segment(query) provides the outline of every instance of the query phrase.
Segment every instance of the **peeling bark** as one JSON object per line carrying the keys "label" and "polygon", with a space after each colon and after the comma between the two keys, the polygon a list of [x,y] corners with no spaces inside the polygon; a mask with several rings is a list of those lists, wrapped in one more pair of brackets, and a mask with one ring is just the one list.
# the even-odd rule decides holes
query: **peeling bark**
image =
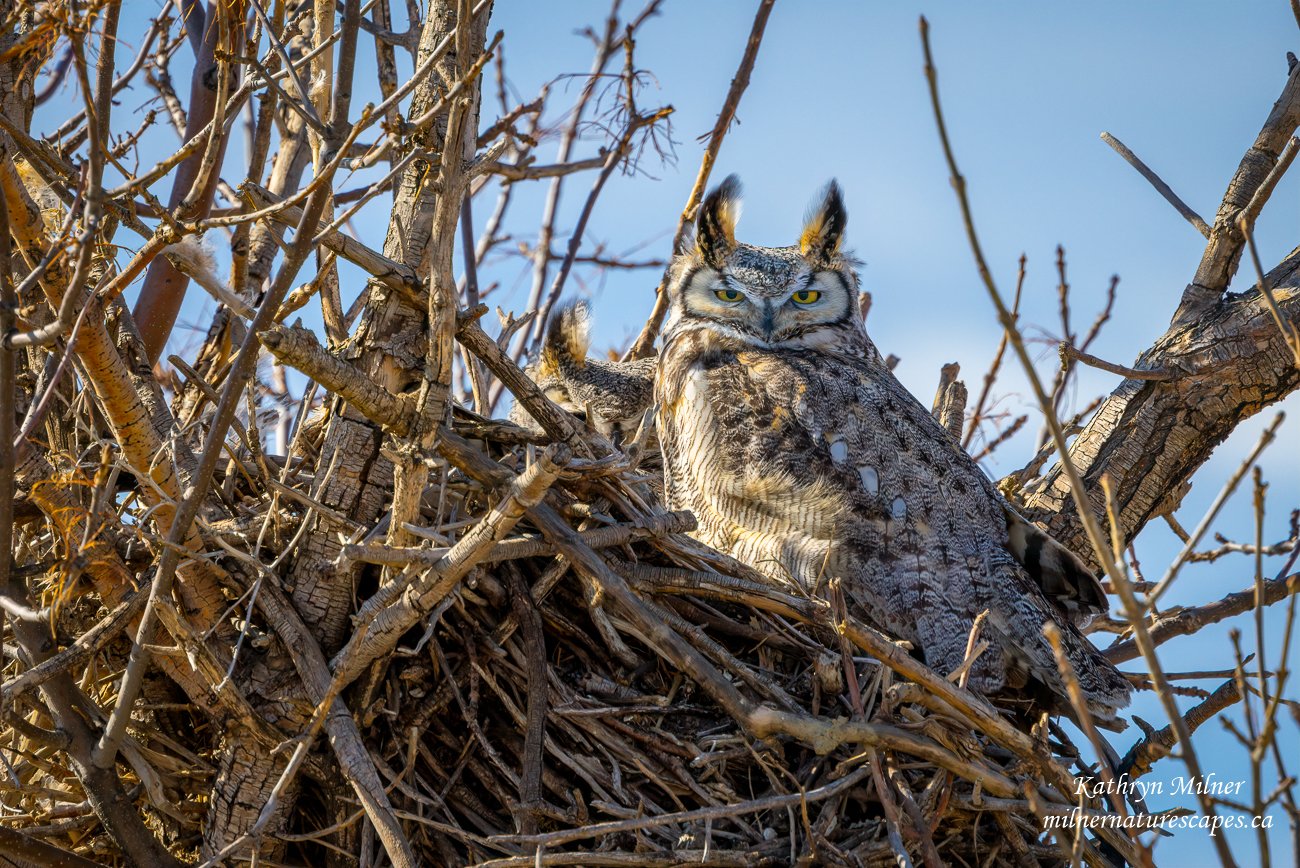
{"label": "peeling bark", "polygon": [[[1242,158],[1223,195],[1193,280],[1185,289],[1166,333],[1140,354],[1132,369],[1167,372],[1169,379],[1158,381],[1125,379],[1105,401],[1069,449],[1069,458],[1082,476],[1091,504],[1105,524],[1102,479],[1109,477],[1124,543],[1131,542],[1151,518],[1176,510],[1195,472],[1241,422],[1288,395],[1300,382],[1293,355],[1258,286],[1238,295],[1224,293],[1239,265],[1245,242],[1239,221],[1251,228],[1288,163],[1278,161],[1300,123],[1300,64],[1292,63],[1281,94],[1270,110],[1257,137]],[[1058,463],[1024,492],[1026,505],[1061,541],[1092,558],[1062,464]],[[1296,248],[1266,276],[1285,322],[1300,323],[1300,250]]]}
{"label": "peeling bark", "polygon": [[[333,407],[318,461],[314,498],[362,523],[372,522],[392,495],[392,463],[380,455],[382,433],[362,416],[344,405]],[[375,280],[367,285],[368,298],[355,332],[341,354],[393,395],[406,392],[420,379],[427,341],[426,311],[415,308],[404,295],[390,291]],[[295,605],[318,636],[327,655],[337,651],[346,628],[355,577],[354,569],[340,569],[334,564],[340,545],[317,517],[317,529],[309,534],[296,562],[292,581]],[[429,176],[437,166],[417,159],[402,173],[396,194],[383,254],[423,275],[429,274],[433,224],[439,189]],[[415,118],[432,107],[457,78],[458,63],[454,47],[434,66],[434,74],[415,88],[409,115]],[[420,38],[416,64],[417,68],[442,40],[455,34],[456,2],[434,2],[430,6]],[[445,119],[440,118],[414,136],[416,146],[438,155],[444,150]],[[477,121],[476,96],[461,146],[466,159],[473,154]],[[488,16],[485,11],[475,25],[472,37],[474,46],[482,46]]]}
{"label": "peeling bark", "polygon": [[[1125,542],[1130,542],[1150,520],[1176,508],[1193,475],[1240,423],[1287,396],[1300,385],[1300,371],[1257,286],[1242,295],[1228,295],[1194,322],[1172,325],[1132,366],[1140,370],[1168,370],[1176,375],[1169,381],[1124,380],[1101,406],[1083,432],[1070,444],[1069,456],[1081,473],[1099,517],[1105,522],[1101,479],[1109,476],[1118,507],[1119,521]],[[1080,554],[1090,552],[1062,467],[1058,463],[1043,476],[1042,484],[1025,499],[1035,518],[1045,523],[1055,536]],[[1267,275],[1286,320],[1300,325],[1300,247]]]}
{"label": "peeling bark", "polygon": [[[393,467],[379,452],[384,443],[383,429],[340,401],[331,410],[316,467],[311,498],[362,524],[374,523],[393,495]],[[357,329],[341,353],[395,395],[407,391],[419,380],[428,333],[426,312],[413,305],[408,294],[394,292],[378,280],[372,280]],[[326,655],[334,653],[344,641],[353,604],[357,568],[336,565],[340,546],[334,519],[318,514],[300,545],[286,584],[296,609]],[[205,834],[204,853],[215,854],[252,826],[285,767],[287,756],[273,757],[233,736],[226,741]],[[440,188],[430,176],[437,164],[416,159],[401,176],[383,254],[422,275],[428,274],[434,245],[433,224]],[[432,107],[457,78],[458,63],[454,49],[435,65],[434,74],[415,88],[409,114],[414,117]],[[456,30],[457,11],[455,2],[432,3],[421,32],[416,67]],[[287,697],[267,696],[263,709],[285,731],[301,731],[311,713],[298,686]],[[414,146],[435,154],[442,153],[446,121],[442,119],[414,135]],[[292,674],[291,654],[268,655],[264,677],[271,683],[280,683]],[[477,99],[475,95],[460,150],[462,161],[473,156],[477,123]],[[489,16],[484,12],[475,25],[472,44],[481,47]],[[258,269],[258,249],[273,252],[264,242],[250,253],[250,287]],[[337,820],[355,810],[355,802],[340,801]],[[297,790],[291,787],[281,798],[281,805],[292,803]],[[330,795],[345,798],[352,793],[345,783]],[[267,830],[279,828],[275,819]]]}

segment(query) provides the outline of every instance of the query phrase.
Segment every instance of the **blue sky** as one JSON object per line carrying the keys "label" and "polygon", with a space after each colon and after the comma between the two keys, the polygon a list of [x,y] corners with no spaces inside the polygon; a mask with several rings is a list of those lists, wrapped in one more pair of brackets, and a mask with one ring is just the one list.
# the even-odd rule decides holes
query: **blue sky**
{"label": "blue sky", "polygon": [[[783,3],[777,0],[754,75],[713,176],[737,172],[747,187],[739,237],[761,245],[794,243],[808,202],[831,176],[844,186],[849,213],[849,244],[865,262],[861,279],[875,299],[867,328],[883,351],[900,355],[899,378],[928,403],[943,362],[958,361],[972,390],[976,389],[1000,332],[974,267],[937,139],[922,67],[917,16],[928,16],[948,127],[970,193],[986,254],[1004,293],[1012,292],[1018,255],[1029,256],[1024,318],[1056,336],[1055,247],[1066,247],[1078,329],[1087,328],[1113,273],[1121,277],[1114,318],[1095,346],[1098,356],[1127,364],[1163,330],[1204,249],[1204,240],[1098,137],[1105,129],[1126,143],[1209,221],[1228,182],[1286,80],[1286,51],[1300,47],[1300,33],[1286,3]],[[638,64],[655,72],[661,90],[642,97],[673,104],[679,162],[646,178],[615,178],[593,217],[591,239],[618,251],[659,234],[647,253],[664,256],[666,240],[696,174],[701,147],[695,138],[710,129],[745,44],[755,3],[668,3],[663,17],[645,26],[637,45]],[[586,70],[590,52],[569,21],[601,19],[604,3],[568,4],[562,17],[552,3],[500,6],[494,26],[528,34],[546,50],[507,48],[507,66],[522,95],[551,75],[563,56],[570,71]],[[615,273],[594,296],[598,336],[617,346],[636,333],[649,308],[656,275]],[[1300,504],[1300,472],[1292,421],[1260,462],[1271,485],[1265,538],[1285,539],[1288,512]],[[1192,526],[1258,438],[1271,410],[1242,426],[1201,472],[1179,515]],[[1221,668],[1231,659],[1226,631],[1236,625],[1253,647],[1253,620],[1246,616],[1161,647],[1167,671]],[[1249,585],[1254,565],[1245,558],[1186,568],[1167,599],[1172,606],[1204,603]],[[1297,244],[1297,180],[1291,176],[1279,186],[1256,230],[1266,267]],[[1193,740],[1205,772],[1236,780],[1246,774],[1246,754],[1215,720]],[[1215,858],[1203,831],[1184,831],[1157,844],[1159,864],[1209,864]],[[1137,548],[1149,578],[1157,579],[1180,546],[1162,523],[1145,531]],[[1241,540],[1254,533],[1247,490],[1231,500],[1215,530]],[[1033,399],[1013,363],[999,385],[1004,407],[1016,414],[1029,411]],[[988,468],[995,475],[1018,468],[1032,451],[1031,434],[1008,442]],[[1117,386],[1116,377],[1084,370],[1076,394],[1077,408]],[[1229,839],[1241,865],[1260,858],[1254,832],[1230,832]],[[1168,721],[1152,694],[1141,694],[1132,710],[1158,727]],[[1266,642],[1277,654],[1285,613],[1277,606],[1266,617]],[[1289,853],[1285,818],[1274,810],[1273,856]],[[1300,757],[1300,738],[1291,725],[1281,737],[1289,756]],[[1186,771],[1172,758],[1152,778],[1171,781]],[[565,199],[575,210],[586,194],[586,183],[572,183]],[[1040,347],[1043,375],[1051,376],[1055,341]],[[1138,737],[1135,730],[1111,738],[1121,753]],[[1152,809],[1169,808],[1174,800],[1151,798]]]}
{"label": "blue sky", "polygon": [[[794,243],[808,202],[831,176],[843,184],[849,211],[849,244],[865,262],[861,281],[875,298],[868,329],[883,352],[900,355],[899,378],[928,403],[942,363],[957,361],[974,392],[997,342],[999,328],[975,272],[938,144],[924,81],[916,18],[927,14],[950,134],[969,187],[985,251],[1004,293],[1011,293],[1019,254],[1030,257],[1023,316],[1054,339],[1037,347],[1050,376],[1056,331],[1055,246],[1066,247],[1078,329],[1086,328],[1112,274],[1121,278],[1114,319],[1093,348],[1100,357],[1127,364],[1163,330],[1204,248],[1202,238],[1098,138],[1107,129],[1144,158],[1203,218],[1212,219],[1223,190],[1286,80],[1285,51],[1300,48],[1300,32],[1285,0],[1084,3],[818,2],[777,1],[755,72],[713,177],[738,172],[747,187],[741,239],[771,245]],[[643,163],[643,174],[612,177],[592,217],[583,249],[637,250],[636,258],[664,258],[678,214],[694,180],[702,147],[695,138],[710,129],[743,49],[756,2],[670,2],[638,34],[636,62],[656,75],[639,100],[675,107],[676,164]],[[604,2],[529,3],[500,0],[491,27],[505,30],[506,71],[520,101],[561,73],[586,73],[591,45],[576,29],[602,21],[609,7]],[[638,331],[651,305],[657,272],[578,272],[568,289],[592,296],[598,348],[622,344]],[[1265,539],[1284,539],[1288,511],[1300,504],[1294,420],[1260,462],[1271,485]],[[1178,515],[1191,528],[1274,413],[1270,409],[1242,427],[1203,468]],[[1245,616],[1161,647],[1165,668],[1178,671],[1227,666],[1227,627],[1242,628],[1244,645],[1254,646],[1254,620]],[[1251,583],[1253,563],[1244,558],[1188,568],[1167,599],[1171,606],[1209,602]],[[1256,229],[1266,267],[1279,260],[1297,241],[1297,180],[1294,173],[1278,187]],[[1234,780],[1245,774],[1245,753],[1216,721],[1194,739],[1205,769]],[[493,260],[480,277],[503,287],[490,300],[507,308],[524,302],[530,275],[518,260]],[[545,187],[520,185],[507,230],[522,241],[535,239]],[[1161,840],[1156,852],[1162,864],[1200,864],[1213,853],[1199,831]],[[1159,577],[1178,543],[1161,523],[1140,536],[1138,550],[1149,578]],[[1237,494],[1214,530],[1244,541],[1254,534],[1247,490]],[[119,65],[126,66],[156,0],[131,2],[124,17]],[[381,247],[389,200],[383,196],[353,223],[353,231],[371,246]],[[987,467],[996,476],[1018,468],[1032,451],[1032,433],[1011,440]],[[567,181],[558,225],[566,236],[591,183],[589,175]],[[1031,406],[1023,379],[1011,365],[999,386],[1003,407],[1017,415]],[[1074,396],[1078,407],[1118,384],[1112,375],[1085,369]],[[147,93],[139,88],[122,94],[116,128],[135,125]],[[74,93],[68,88],[41,111],[35,127],[49,129],[67,115]],[[1253,832],[1229,837],[1242,865],[1259,858]],[[1268,644],[1277,654],[1285,609],[1277,605],[1265,617]],[[183,317],[206,325],[210,304],[193,289]],[[1159,727],[1165,716],[1148,694],[1138,697],[1135,712]],[[161,136],[141,152],[146,165],[175,147],[175,137]],[[1288,853],[1285,818],[1274,811],[1273,856]],[[242,135],[231,149],[226,180],[241,181]],[[553,87],[554,118],[580,86],[573,82]],[[353,106],[378,99],[374,85],[359,77]],[[363,285],[354,269],[343,270],[345,304]],[[1291,757],[1300,758],[1300,737],[1292,724],[1281,734]],[[183,94],[190,55],[183,48],[173,73]],[[1169,780],[1184,772],[1176,760],[1166,760],[1154,774]],[[551,162],[557,144],[550,138],[539,148],[539,162]],[[480,229],[493,202],[485,197],[474,208]],[[370,40],[361,40],[361,75],[370,69]],[[179,350],[198,338],[180,331],[172,343]],[[1121,754],[1137,734],[1112,737]],[[592,139],[575,156],[590,156],[599,142]],[[1295,417],[1300,405],[1294,397],[1283,405]],[[311,307],[304,320],[320,323]]]}

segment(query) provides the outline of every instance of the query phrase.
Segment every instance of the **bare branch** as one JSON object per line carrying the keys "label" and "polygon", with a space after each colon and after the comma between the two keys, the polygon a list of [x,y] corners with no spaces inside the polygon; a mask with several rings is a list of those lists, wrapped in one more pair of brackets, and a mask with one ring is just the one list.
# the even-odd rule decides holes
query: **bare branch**
{"label": "bare branch", "polygon": [[[702,200],[714,165],[727,132],[733,122],[742,96],[748,86],[769,16],[775,0],[760,0],[742,58],[709,138],[696,179],[680,217],[674,237],[674,249],[680,246]],[[626,361],[650,356],[667,310],[667,298],[663,280],[657,288],[655,305],[641,333],[623,357]]]}
{"label": "bare branch", "polygon": [[1202,236],[1208,239],[1211,232],[1210,228],[1203,219],[1192,209],[1152,170],[1125,145],[1108,132],[1101,132],[1101,138],[1107,144],[1146,179]]}

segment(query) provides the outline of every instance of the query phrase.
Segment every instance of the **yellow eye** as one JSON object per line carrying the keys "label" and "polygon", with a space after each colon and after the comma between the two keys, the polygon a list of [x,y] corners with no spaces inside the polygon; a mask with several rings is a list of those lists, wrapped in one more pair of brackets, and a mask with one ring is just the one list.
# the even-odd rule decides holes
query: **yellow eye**
{"label": "yellow eye", "polygon": [[794,292],[791,298],[796,304],[805,305],[814,303],[819,299],[822,293],[819,290],[805,289]]}
{"label": "yellow eye", "polygon": [[740,302],[744,297],[742,292],[732,289],[720,289],[715,291],[716,297],[725,302]]}

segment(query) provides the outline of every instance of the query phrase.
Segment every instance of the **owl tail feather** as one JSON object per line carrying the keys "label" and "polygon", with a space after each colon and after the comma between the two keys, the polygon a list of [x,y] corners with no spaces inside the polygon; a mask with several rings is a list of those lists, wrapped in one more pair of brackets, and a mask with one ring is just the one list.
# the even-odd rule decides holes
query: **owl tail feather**
{"label": "owl tail feather", "polygon": [[1105,614],[1109,607],[1107,597],[1096,576],[1082,559],[1052,537],[1008,506],[1005,510],[1008,528],[1007,549],[1025,568],[1047,597],[1063,610],[1076,625],[1085,626],[1094,618]]}
{"label": "owl tail feather", "polygon": [[620,443],[627,430],[636,430],[652,401],[656,363],[653,358],[621,362],[588,357],[590,342],[589,310],[585,301],[575,301],[558,308],[549,320],[537,366],[530,373],[539,385],[544,383],[547,393],[557,404],[585,419],[596,430]]}
{"label": "owl tail feather", "polygon": [[566,373],[585,367],[590,344],[589,327],[589,312],[587,304],[582,301],[575,301],[557,309],[547,326],[538,374],[542,376],[553,375],[562,376]]}

